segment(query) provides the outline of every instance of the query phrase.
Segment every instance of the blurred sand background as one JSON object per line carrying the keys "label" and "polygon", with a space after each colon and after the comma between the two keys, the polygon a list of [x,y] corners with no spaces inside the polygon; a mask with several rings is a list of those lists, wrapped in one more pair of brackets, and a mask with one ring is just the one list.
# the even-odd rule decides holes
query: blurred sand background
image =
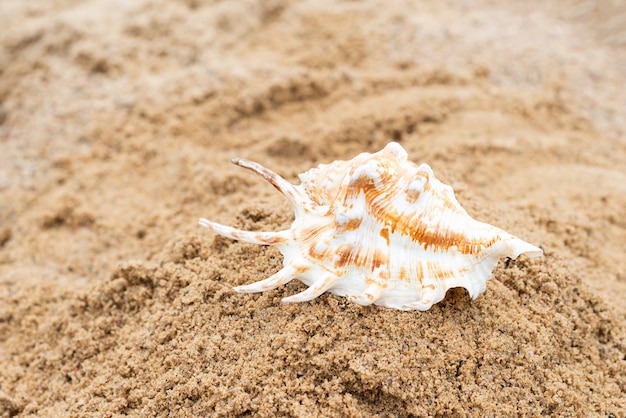
{"label": "blurred sand background", "polygon": [[[346,416],[355,417],[460,416],[626,416],[626,5],[616,1],[367,1],[37,0],[25,2],[2,0],[0,4],[0,411],[2,417],[239,416]],[[541,260],[500,261],[484,295],[472,302],[464,290],[451,290],[444,301],[426,312],[401,312],[373,306],[364,308],[328,293],[310,303],[283,305],[279,299],[304,289],[298,281],[264,294],[236,295],[231,288],[267,277],[283,265],[278,250],[222,239],[196,225],[200,216],[252,231],[288,228],[293,216],[284,198],[255,175],[228,163],[233,156],[254,159],[296,183],[298,174],[318,164],[379,150],[390,140],[401,142],[416,163],[428,162],[441,180],[453,185],[460,203],[477,219],[494,224],[546,250]]]}

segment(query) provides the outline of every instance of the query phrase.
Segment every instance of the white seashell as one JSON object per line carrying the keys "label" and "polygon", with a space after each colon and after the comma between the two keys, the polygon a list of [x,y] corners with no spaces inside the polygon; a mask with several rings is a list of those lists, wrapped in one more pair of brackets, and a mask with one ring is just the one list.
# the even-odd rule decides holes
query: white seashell
{"label": "white seashell", "polygon": [[290,229],[278,232],[252,232],[239,230],[203,219],[199,223],[226,237],[251,243],[276,246],[284,256],[284,268],[267,279],[234,288],[238,292],[261,292],[275,288],[297,278],[310,287],[302,292],[286,298],[282,302],[299,302],[311,300],[327,291],[344,296],[361,305],[375,304],[402,310],[426,310],[443,299],[449,288],[464,287],[473,299],[485,291],[486,283],[499,259],[503,257],[517,258],[521,253],[533,257],[542,256],[542,250],[502,230],[471,218],[455,199],[453,189],[436,179],[430,167],[425,164],[418,166],[408,160],[406,151],[399,144],[391,142],[381,151],[373,154],[363,153],[349,161],[338,161],[312,169],[300,175],[301,185],[294,186],[275,173],[256,163],[234,158],[233,163],[252,170],[261,175],[288,198],[295,212],[295,220]]}

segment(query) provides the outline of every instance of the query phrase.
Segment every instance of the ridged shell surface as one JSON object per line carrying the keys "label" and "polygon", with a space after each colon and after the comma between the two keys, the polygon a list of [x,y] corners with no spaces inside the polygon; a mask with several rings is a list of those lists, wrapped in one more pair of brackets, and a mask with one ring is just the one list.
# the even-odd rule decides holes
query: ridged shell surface
{"label": "ridged shell surface", "polygon": [[533,257],[542,255],[542,250],[496,227],[474,220],[458,203],[451,187],[439,182],[427,164],[417,165],[410,161],[405,150],[398,144],[392,142],[375,154],[363,153],[348,161],[337,161],[314,168],[300,175],[301,185],[294,186],[273,172],[254,162],[238,159],[232,162],[259,173],[288,198],[294,208],[295,220],[289,230],[274,232],[253,232],[238,230],[203,219],[199,223],[229,238],[260,244],[276,246],[284,256],[284,268],[271,277],[248,285],[235,288],[237,292],[260,292],[273,289],[297,278],[309,286],[305,291],[283,299],[285,303],[308,301],[327,291],[346,297],[361,305],[375,304],[402,310],[426,310],[443,299],[448,289],[463,286],[473,299],[485,291],[486,283],[499,259],[505,257],[515,258],[522,254]]}

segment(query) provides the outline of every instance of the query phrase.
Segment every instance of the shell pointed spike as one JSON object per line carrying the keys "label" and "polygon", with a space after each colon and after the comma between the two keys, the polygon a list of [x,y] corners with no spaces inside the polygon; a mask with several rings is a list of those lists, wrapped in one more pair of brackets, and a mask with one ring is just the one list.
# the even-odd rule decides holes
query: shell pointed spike
{"label": "shell pointed spike", "polygon": [[251,170],[262,176],[267,181],[283,194],[286,196],[293,208],[296,218],[300,217],[303,213],[306,206],[311,207],[315,206],[314,202],[305,194],[300,191],[293,185],[276,173],[258,163],[240,158],[233,158],[232,163]]}
{"label": "shell pointed spike", "polygon": [[430,301],[424,301],[424,302],[420,300],[420,301],[413,302],[402,305],[401,310],[411,310],[426,311],[430,309],[433,305],[433,304],[435,304]]}
{"label": "shell pointed spike", "polygon": [[297,302],[303,302],[312,300],[321,295],[325,292],[333,287],[339,279],[338,277],[327,275],[322,278],[316,281],[309,287],[305,290],[297,294],[282,299],[282,302],[288,303]]}
{"label": "shell pointed spike", "polygon": [[356,296],[348,297],[351,301],[363,306],[367,306],[370,305],[380,298],[384,292],[386,288],[385,286],[382,286],[378,283],[373,283],[368,285],[362,293]]}
{"label": "shell pointed spike", "polygon": [[256,293],[274,289],[291,281],[294,277],[295,270],[288,265],[273,275],[265,279],[248,285],[238,286],[233,289],[239,293]]}
{"label": "shell pointed spike", "polygon": [[419,300],[403,304],[401,309],[406,310],[413,310],[426,311],[430,309],[433,305],[440,302],[444,298],[447,289],[444,287],[436,287],[432,288],[430,287],[428,288],[422,288],[422,292]]}
{"label": "shell pointed spike", "polygon": [[399,143],[395,142],[391,142],[386,145],[382,151],[382,152],[393,156],[397,159],[401,161],[407,159],[408,155],[406,151]]}
{"label": "shell pointed spike", "polygon": [[513,239],[508,241],[509,254],[506,255],[514,259],[523,254],[530,258],[534,258],[539,257],[543,255],[543,250],[529,243],[518,238]]}
{"label": "shell pointed spike", "polygon": [[210,221],[204,218],[200,218],[199,223],[200,225],[210,229],[219,234],[229,238],[255,244],[266,245],[275,245],[287,240],[283,232],[254,232],[241,230]]}

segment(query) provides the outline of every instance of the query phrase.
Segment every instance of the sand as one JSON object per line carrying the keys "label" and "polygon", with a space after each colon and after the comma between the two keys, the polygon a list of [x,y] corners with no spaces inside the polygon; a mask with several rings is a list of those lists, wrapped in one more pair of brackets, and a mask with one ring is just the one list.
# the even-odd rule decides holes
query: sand
{"label": "sand", "polygon": [[[398,417],[419,416],[626,416],[626,7],[611,1],[498,2],[494,1],[169,1],[40,0],[0,2],[0,307],[0,413],[3,417],[292,416]],[[226,240],[196,225],[199,216],[249,230],[287,229],[293,217],[285,198],[254,175],[229,163],[234,156],[257,160],[297,184],[297,174],[322,163],[379,150],[391,140],[401,142],[416,163],[428,162],[439,178],[453,186],[460,202],[474,218],[496,225],[544,249],[543,259],[501,260],[485,293],[473,302],[464,290],[452,289],[443,302],[424,312],[402,312],[375,306],[361,307],[329,293],[302,304],[282,304],[280,300],[305,288],[296,281],[264,294],[238,295],[231,288],[267,277],[283,265],[276,249]]]}

